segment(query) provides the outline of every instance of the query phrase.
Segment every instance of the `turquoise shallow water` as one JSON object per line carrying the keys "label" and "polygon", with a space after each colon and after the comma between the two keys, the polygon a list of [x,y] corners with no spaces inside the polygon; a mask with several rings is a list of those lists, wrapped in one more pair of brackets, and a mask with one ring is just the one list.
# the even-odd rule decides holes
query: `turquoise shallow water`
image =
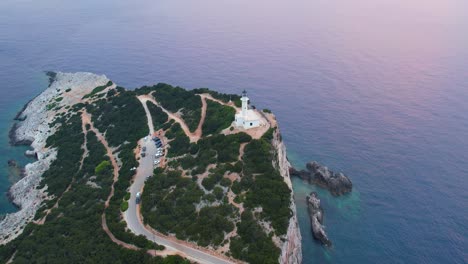
{"label": "turquoise shallow water", "polygon": [[[254,104],[276,112],[292,164],[299,166],[312,159],[347,174],[352,178],[355,188],[351,195],[335,198],[318,189],[325,211],[325,224],[334,247],[326,250],[312,240],[304,201],[306,195],[316,188],[293,179],[303,240],[304,263],[468,263],[468,193],[468,116],[468,33],[467,1],[458,0],[439,1],[359,0],[353,2],[312,0],[276,1],[148,1],[140,0],[133,2],[117,0],[67,2],[58,0],[32,1],[0,1],[0,189],[4,194],[9,185],[6,162],[11,157],[25,164],[24,149],[8,147],[7,131],[16,112],[30,99],[47,86],[44,70],[87,71],[105,74],[118,84],[130,88],[157,82],[164,82],[189,88],[208,87],[231,93],[247,89]],[[15,211],[3,195],[0,199],[0,213]]]}

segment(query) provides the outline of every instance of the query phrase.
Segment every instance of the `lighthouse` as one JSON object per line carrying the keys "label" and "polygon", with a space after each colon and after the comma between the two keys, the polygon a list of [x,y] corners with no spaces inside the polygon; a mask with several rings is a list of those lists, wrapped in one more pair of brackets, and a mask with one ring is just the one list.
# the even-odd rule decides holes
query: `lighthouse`
{"label": "lighthouse", "polygon": [[244,90],[242,94],[241,100],[242,104],[242,116],[246,116],[247,115],[248,107],[249,97],[248,99],[247,94],[245,90]]}
{"label": "lighthouse", "polygon": [[242,104],[241,109],[235,116],[235,126],[239,128],[247,129],[254,128],[260,126],[260,122],[261,118],[257,112],[255,110],[249,109],[249,99],[247,96],[247,92],[244,90],[242,93],[241,102]]}

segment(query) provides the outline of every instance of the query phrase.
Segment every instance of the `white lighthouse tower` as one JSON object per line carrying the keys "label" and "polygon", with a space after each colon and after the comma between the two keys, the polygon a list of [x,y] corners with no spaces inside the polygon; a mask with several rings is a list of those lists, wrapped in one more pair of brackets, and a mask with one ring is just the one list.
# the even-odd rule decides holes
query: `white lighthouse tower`
{"label": "white lighthouse tower", "polygon": [[247,115],[249,99],[247,96],[247,94],[245,90],[244,90],[242,94],[241,100],[242,104],[242,116],[246,116]]}
{"label": "white lighthouse tower", "polygon": [[235,124],[237,127],[247,129],[256,127],[260,126],[260,122],[261,118],[257,112],[251,109],[249,109],[249,99],[245,90],[244,90],[242,94],[241,100],[242,104],[241,111],[236,114],[235,117]]}

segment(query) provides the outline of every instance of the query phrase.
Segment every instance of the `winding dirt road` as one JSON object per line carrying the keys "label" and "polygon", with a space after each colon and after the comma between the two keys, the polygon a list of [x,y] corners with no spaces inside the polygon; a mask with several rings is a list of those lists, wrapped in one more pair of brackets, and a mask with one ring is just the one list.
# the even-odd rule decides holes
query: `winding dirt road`
{"label": "winding dirt road", "polygon": [[83,126],[90,125],[90,130],[94,132],[98,140],[106,149],[106,153],[110,160],[113,168],[113,182],[111,186],[111,191],[105,203],[105,208],[101,216],[101,220],[102,228],[113,242],[119,245],[128,249],[137,250],[141,250],[134,245],[124,242],[116,238],[109,229],[107,225],[106,219],[106,215],[105,210],[108,208],[110,201],[114,194],[114,185],[118,179],[118,175],[119,167],[115,157],[112,152],[107,141],[100,131],[95,128],[91,120],[91,116],[85,110],[82,114],[82,118]]}
{"label": "winding dirt road", "polygon": [[[128,228],[134,233],[138,235],[144,235],[147,239],[164,246],[169,250],[176,252],[180,255],[185,257],[193,261],[201,263],[208,263],[219,264],[236,263],[236,262],[219,253],[213,252],[188,242],[179,240],[173,237],[162,235],[151,228],[143,224],[140,213],[140,206],[136,202],[136,193],[142,192],[147,177],[153,175],[153,156],[157,153],[157,149],[151,138],[139,140],[141,147],[146,147],[146,151],[147,155],[139,160],[139,166],[130,188],[131,197],[129,201],[129,207],[124,214],[124,218],[127,223]],[[159,107],[155,100],[146,96],[139,96],[138,98],[142,104],[145,110],[147,116],[149,130],[153,131],[153,124],[151,115],[145,102],[150,101]],[[182,128],[186,124],[175,115],[174,121],[180,122]],[[170,116],[171,113],[160,107]],[[192,134],[192,137],[197,137]]]}
{"label": "winding dirt road", "polygon": [[137,97],[142,103],[145,108],[146,108],[146,102],[149,101],[159,107],[168,115],[171,120],[172,118],[175,122],[179,123],[182,129],[189,138],[191,143],[192,142],[196,142],[201,138],[202,134],[202,126],[205,118],[206,112],[206,101],[205,103],[202,99],[202,107],[201,118],[198,126],[195,132],[192,133],[188,127],[183,119],[175,114],[167,110],[158,103],[153,96],[147,95],[141,95]]}

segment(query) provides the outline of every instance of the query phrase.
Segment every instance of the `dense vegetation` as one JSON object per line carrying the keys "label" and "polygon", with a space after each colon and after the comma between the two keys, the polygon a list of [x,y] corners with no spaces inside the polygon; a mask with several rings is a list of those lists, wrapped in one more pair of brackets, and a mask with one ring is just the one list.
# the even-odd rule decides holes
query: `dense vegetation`
{"label": "dense vegetation", "polygon": [[[203,137],[196,143],[189,144],[187,139],[182,151],[173,152],[171,157],[178,157],[169,161],[169,166],[167,170],[158,169],[145,186],[143,194],[143,215],[146,223],[163,232],[175,234],[178,238],[194,241],[203,246],[221,246],[228,242],[232,256],[250,263],[277,263],[280,250],[272,241],[272,235],[281,236],[286,233],[291,213],[289,208],[291,192],[271,160],[277,160],[272,143],[274,129],[270,129],[261,139],[253,140],[248,134],[240,133],[227,136],[215,133],[231,124],[224,125],[224,118],[227,114],[222,112],[224,107],[217,103],[212,103],[208,100],[207,124],[212,130],[204,128],[204,136],[208,130],[212,135]],[[228,202],[226,194],[231,189],[236,194],[235,201],[244,205],[245,211],[241,216],[238,209]],[[180,137],[184,138],[183,132],[178,125],[173,125],[166,135],[171,139]],[[234,224],[237,225],[238,235],[228,241],[223,241],[224,235],[231,231]],[[233,182],[224,176],[233,173],[239,173],[242,180]],[[270,223],[273,232],[266,232],[259,222]],[[242,160],[239,160],[239,148],[242,143],[246,143]],[[205,222],[203,215],[211,216],[211,222]],[[216,218],[216,214],[223,216],[223,220]],[[216,165],[207,171],[209,164]],[[185,177],[179,170],[185,170]],[[205,173],[204,179],[198,179]],[[259,212],[256,208],[263,208]],[[209,112],[210,108],[215,111]]]}
{"label": "dense vegetation", "polygon": [[[178,257],[171,257],[166,259],[154,258],[143,251],[134,251],[123,248],[113,243],[101,227],[101,215],[104,209],[104,200],[108,197],[111,181],[111,171],[107,169],[105,151],[92,132],[87,133],[87,146],[90,152],[84,161],[82,169],[78,170],[82,153],[81,145],[84,141],[84,136],[81,132],[81,120],[75,115],[70,118],[60,120],[63,124],[54,136],[49,137],[48,144],[57,148],[58,152],[57,160],[51,164],[50,168],[44,175],[43,184],[47,184],[53,194],[57,195],[56,199],[44,204],[44,208],[37,214],[37,219],[44,215],[44,209],[52,207],[60,196],[62,197],[57,208],[53,209],[43,225],[29,224],[18,238],[4,246],[0,246],[0,262],[5,263],[15,253],[13,263],[61,263],[65,261],[69,263],[183,263],[182,259]],[[71,183],[70,190],[64,193],[64,188]],[[99,187],[93,187],[89,182],[94,181]]]}
{"label": "dense vegetation", "polygon": [[130,142],[134,145],[140,139],[149,133],[147,122],[146,114],[141,103],[136,97],[136,93],[132,91],[128,91],[118,86],[117,90],[119,93],[113,96],[109,96],[106,98],[100,99],[86,106],[86,110],[92,115],[92,121],[101,133],[105,133],[106,138],[110,145],[116,147],[125,142]]}
{"label": "dense vegetation", "polygon": [[216,91],[211,90],[207,88],[198,88],[191,91],[197,94],[201,94],[206,93],[210,94],[213,98],[217,99],[225,103],[227,103],[230,101],[234,102],[234,104],[238,107],[242,106],[241,105],[241,96],[236,94],[228,94],[220,93]]}
{"label": "dense vegetation", "polygon": [[167,130],[166,137],[170,140],[169,145],[170,145],[168,153],[168,157],[174,157],[178,156],[183,155],[189,151],[190,145],[190,141],[188,137],[184,132],[179,124],[180,123],[174,123],[168,131]]}
{"label": "dense vegetation", "polygon": [[163,128],[163,126],[168,120],[168,115],[159,107],[155,105],[149,101],[146,102],[146,103],[152,117],[153,127],[154,125],[154,130],[156,131],[162,128]]}
{"label": "dense vegetation", "polygon": [[[0,247],[0,262],[4,262],[17,250],[15,263],[29,263],[33,259],[37,263],[60,263],[64,258],[73,263],[183,263],[180,257],[152,258],[143,250],[152,248],[163,249],[141,236],[137,236],[127,231],[121,212],[127,210],[129,196],[127,191],[134,173],[131,169],[139,166],[134,154],[138,140],[148,134],[146,114],[136,95],[152,93],[162,106],[172,112],[180,112],[192,132],[199,124],[201,104],[199,93],[210,93],[213,97],[225,102],[232,100],[240,103],[239,96],[222,94],[205,89],[186,90],[165,84],[128,91],[120,87],[101,94],[99,89],[90,97],[91,103],[74,105],[71,111],[78,112],[85,109],[91,114],[94,125],[106,138],[120,162],[119,178],[114,185],[115,191],[108,208],[104,209],[104,202],[108,197],[113,180],[112,176],[113,168],[103,146],[88,125],[86,135],[82,134],[81,121],[79,114],[59,115],[51,126],[63,124],[59,130],[47,140],[48,145],[58,148],[58,156],[44,176],[43,184],[56,198],[44,204],[44,208],[37,213],[36,220],[45,215],[45,209],[52,207],[59,197],[63,195],[58,208],[52,210],[44,225],[29,224],[24,233],[17,239],[5,246]],[[164,234],[174,234],[177,238],[196,242],[201,246],[228,246],[233,257],[251,263],[277,263],[280,250],[272,241],[273,236],[281,236],[286,233],[291,212],[289,208],[291,193],[274,163],[276,154],[271,141],[275,132],[272,128],[260,139],[253,139],[245,133],[226,135],[218,133],[228,127],[234,118],[234,109],[207,99],[207,114],[203,129],[203,138],[192,144],[178,123],[172,120],[156,105],[147,103],[156,129],[164,129],[169,140],[168,165],[165,169],[156,169],[145,185],[141,210],[145,222]],[[113,243],[101,228],[101,216],[104,212],[109,229],[117,239],[133,244],[143,249],[139,251],[127,250]],[[85,135],[90,152],[79,169]],[[238,234],[228,240],[225,236],[236,228]],[[236,203],[242,205],[245,210],[241,215]],[[244,154],[240,157],[240,148],[245,145]],[[71,184],[70,191],[64,191]],[[235,204],[229,201],[234,198]]]}
{"label": "dense vegetation", "polygon": [[116,152],[122,163],[119,173],[119,177],[114,186],[114,196],[111,198],[109,207],[106,211],[106,217],[107,225],[116,238],[142,248],[156,248],[161,249],[161,247],[152,243],[142,236],[137,236],[126,230],[126,225],[121,216],[121,211],[126,210],[124,199],[134,173],[130,168],[138,167],[138,163],[134,155],[133,151],[137,146],[137,141],[145,136],[149,133],[147,122],[146,114],[141,103],[136,97],[135,91],[128,91],[120,87],[117,88],[118,93],[113,92],[114,90],[109,91],[106,98],[97,100],[92,104],[86,106],[87,111],[91,112],[94,125],[101,133],[105,133],[106,139],[111,146],[118,147]]}
{"label": "dense vegetation", "polygon": [[[166,233],[175,233],[176,237],[180,239],[195,241],[201,246],[216,245],[220,245],[224,239],[224,233],[228,233],[234,229],[234,225],[228,219],[234,217],[235,210],[231,205],[225,204],[217,206],[204,207],[198,210],[195,205],[200,202],[204,193],[195,182],[188,178],[181,177],[181,171],[172,171],[164,172],[161,170],[156,170],[154,176],[149,179],[146,184],[142,204],[142,212],[144,216],[145,223],[148,223],[161,232]],[[156,207],[158,214],[152,213]]]}
{"label": "dense vegetation", "polygon": [[260,216],[263,220],[271,222],[278,235],[282,235],[286,233],[289,219],[292,215],[289,207],[290,203],[291,192],[277,169],[272,165],[271,160],[275,159],[273,150],[270,141],[272,136],[273,130],[269,130],[260,140],[253,140],[246,146],[243,159],[244,163],[243,173],[244,173],[241,183],[243,190],[251,190],[247,193],[245,207],[252,208],[260,206],[263,210]]}
{"label": "dense vegetation", "polygon": [[211,101],[212,100],[207,100],[207,108],[206,115],[204,123],[202,127],[203,134],[206,135],[218,133],[224,129],[230,126],[233,121],[235,117],[235,109],[231,107],[219,104],[219,103]]}
{"label": "dense vegetation", "polygon": [[237,237],[231,241],[230,248],[232,256],[238,259],[244,260],[250,263],[278,263],[278,257],[280,253],[280,249],[275,246],[271,239],[262,229],[255,219],[252,213],[247,210],[242,215],[241,220],[237,225],[239,237]]}
{"label": "dense vegetation", "polygon": [[154,91],[152,94],[161,105],[166,109],[174,113],[178,112],[180,110],[183,119],[191,131],[195,131],[198,126],[201,116],[201,106],[202,108],[201,98],[192,92],[179,87],[174,87],[170,85],[161,83],[153,87]]}

